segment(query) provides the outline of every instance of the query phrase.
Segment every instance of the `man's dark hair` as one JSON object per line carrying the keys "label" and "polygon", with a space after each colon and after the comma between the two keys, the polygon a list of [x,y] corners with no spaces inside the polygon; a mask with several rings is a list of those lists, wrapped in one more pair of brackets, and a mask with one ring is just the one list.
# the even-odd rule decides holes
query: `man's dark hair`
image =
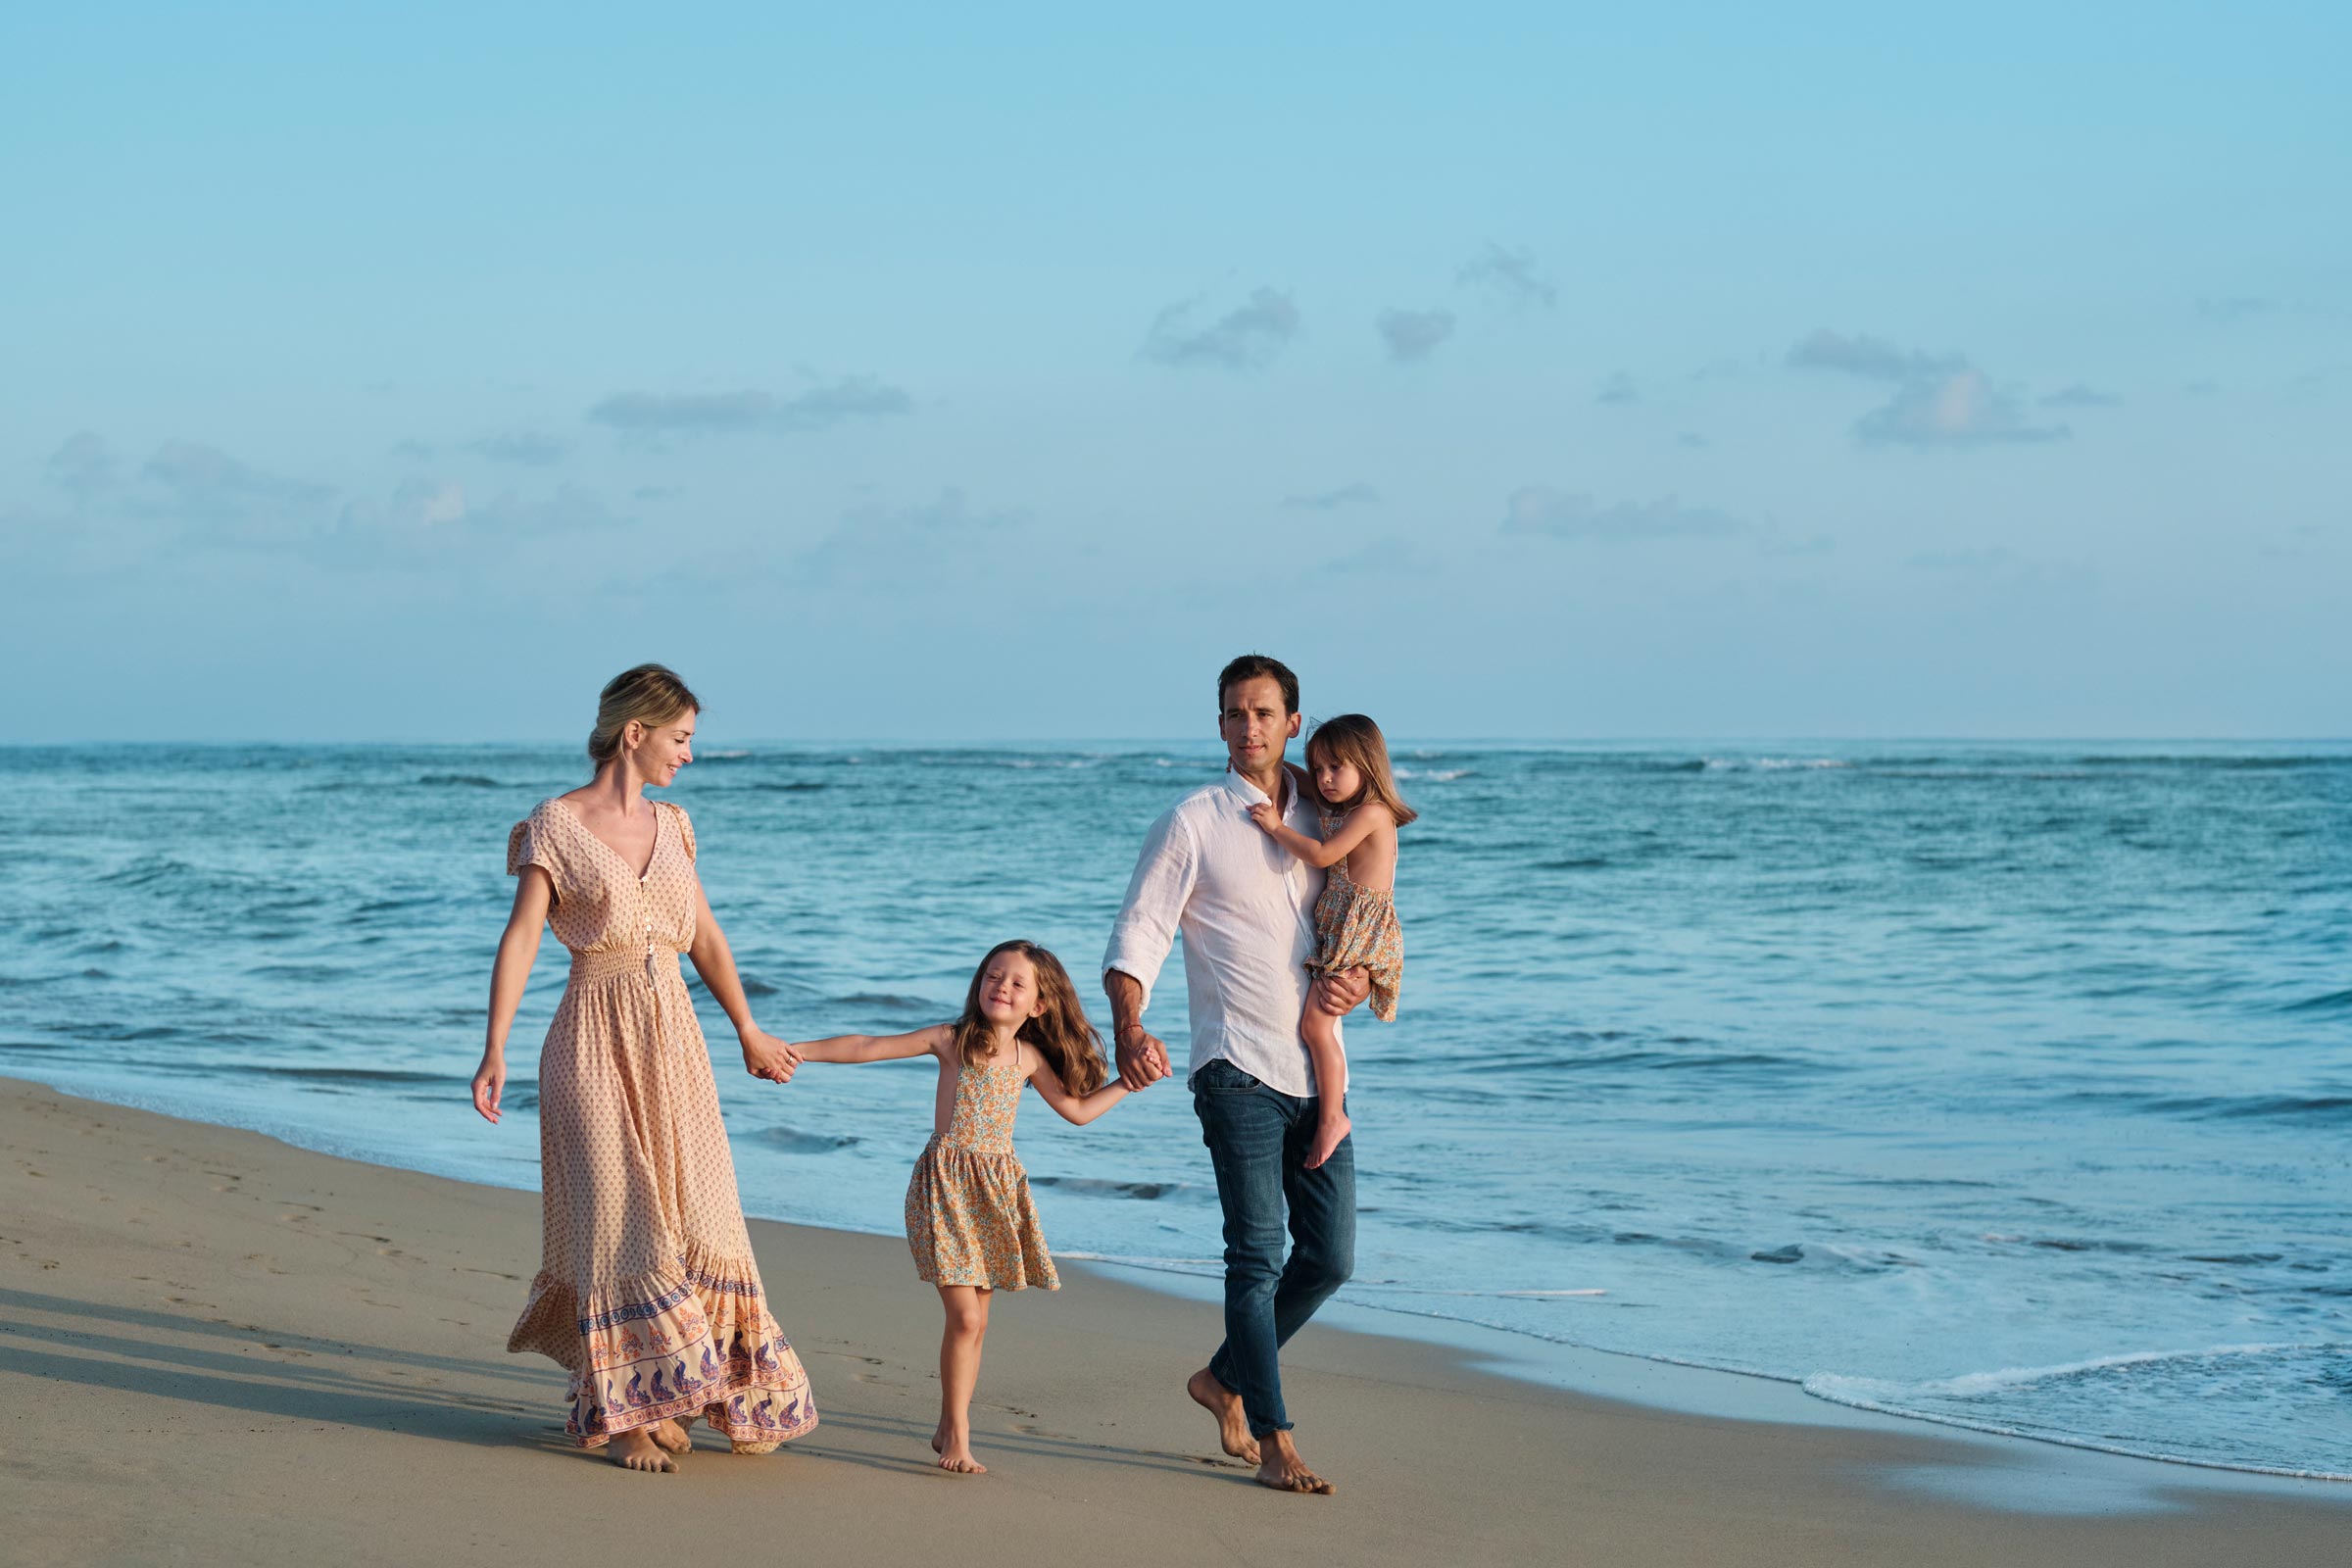
{"label": "man's dark hair", "polygon": [[1283,694],[1286,715],[1299,711],[1299,689],[1298,677],[1288,666],[1273,658],[1259,654],[1246,654],[1230,662],[1219,674],[1217,692],[1218,711],[1222,713],[1227,693],[1235,683],[1262,677],[1271,677],[1276,680]]}

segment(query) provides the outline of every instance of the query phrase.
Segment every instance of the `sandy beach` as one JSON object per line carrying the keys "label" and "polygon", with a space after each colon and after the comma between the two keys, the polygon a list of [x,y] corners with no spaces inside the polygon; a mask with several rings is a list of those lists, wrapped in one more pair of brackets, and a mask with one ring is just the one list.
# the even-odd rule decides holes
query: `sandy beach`
{"label": "sandy beach", "polygon": [[705,1445],[675,1477],[635,1476],[571,1448],[561,1436],[560,1371],[502,1348],[539,1240],[537,1198],[306,1152],[258,1135],[93,1103],[10,1080],[0,1090],[6,1199],[0,1223],[0,1407],[6,1410],[0,1558],[30,1563],[583,1561],[717,1547],[850,1563],[1201,1563],[1233,1560],[1885,1564],[2322,1562],[2340,1549],[2352,1513],[2327,1488],[2218,1490],[2197,1474],[2153,1465],[2144,1506],[2097,1513],[2028,1511],[1936,1495],[1899,1478],[2016,1464],[2016,1455],[1934,1433],[1716,1419],[1562,1393],[1482,1373],[1447,1349],[1312,1326],[1285,1355],[1302,1448],[1341,1485],[1333,1498],[1280,1496],[1251,1485],[1179,1390],[1217,1330],[1212,1309],[1074,1266],[1061,1293],[1008,1298],[999,1309],[973,1418],[988,1477],[948,1478],[927,1465],[938,1313],[896,1240],[754,1221],[753,1235],[777,1311],[814,1378],[823,1425],[780,1455],[747,1459]]}

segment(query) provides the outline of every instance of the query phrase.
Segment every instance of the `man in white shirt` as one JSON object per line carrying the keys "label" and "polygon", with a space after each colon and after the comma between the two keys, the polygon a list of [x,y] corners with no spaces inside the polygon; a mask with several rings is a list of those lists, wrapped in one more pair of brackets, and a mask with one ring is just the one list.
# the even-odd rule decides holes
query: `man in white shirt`
{"label": "man in white shirt", "polygon": [[[1183,936],[1191,1020],[1190,1083],[1214,1169],[1224,1217],[1226,1339],[1187,1392],[1218,1418],[1224,1450],[1258,1464],[1257,1480],[1280,1491],[1328,1494],[1333,1489],[1298,1455],[1282,1397],[1278,1351],[1352,1270],[1355,1201],[1351,1137],[1318,1168],[1304,1168],[1317,1123],[1316,1082],[1298,1023],[1308,1000],[1337,1017],[1363,1002],[1369,985],[1361,969],[1311,981],[1304,964],[1317,953],[1313,914],[1325,875],[1291,855],[1251,821],[1250,805],[1275,800],[1294,829],[1318,837],[1317,811],[1284,766],[1284,751],[1300,727],[1297,677],[1277,660],[1250,654],[1228,664],[1219,677],[1219,729],[1229,754],[1224,777],[1186,796],[1152,825],[1102,963],[1120,1077],[1133,1090],[1169,1074],[1165,1047],[1140,1021],[1175,937]],[[1286,1212],[1292,1251],[1283,1255]]]}

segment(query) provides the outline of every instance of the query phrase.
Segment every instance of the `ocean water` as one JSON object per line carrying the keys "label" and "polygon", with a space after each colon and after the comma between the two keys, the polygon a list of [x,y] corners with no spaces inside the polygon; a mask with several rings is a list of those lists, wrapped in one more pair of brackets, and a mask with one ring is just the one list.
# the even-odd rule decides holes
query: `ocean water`
{"label": "ocean water", "polygon": [[[1788,1379],[1822,1398],[1936,1421],[2201,1464],[2352,1478],[2352,745],[1675,744],[1402,748],[1403,786],[1425,815],[1403,835],[1398,898],[1409,948],[1400,1020],[1350,1026],[1362,1211],[1354,1303],[1565,1343]],[[0,749],[0,1071],[383,1162],[527,1188],[537,1181],[530,1071],[565,967],[550,939],[511,1043],[515,1115],[492,1129],[466,1107],[492,952],[512,890],[502,868],[507,826],[585,771],[566,748]],[[1170,800],[1219,769],[1213,746],[1142,744],[977,749],[731,744],[714,734],[670,794],[695,814],[706,882],[767,1027],[789,1038],[911,1027],[951,1013],[981,952],[1012,934],[1052,946],[1089,988],[1144,827]],[[810,1066],[781,1089],[740,1076],[723,1017],[706,1005],[747,1208],[801,1223],[895,1232],[906,1168],[928,1133],[929,1065]],[[1019,1139],[1056,1247],[1181,1272],[1215,1273],[1219,1215],[1188,1095],[1172,1081],[1080,1131],[1031,1103]],[[1150,1020],[1181,1051],[1184,988],[1171,968]],[[768,1281],[789,1331],[797,1322],[789,1271]]]}

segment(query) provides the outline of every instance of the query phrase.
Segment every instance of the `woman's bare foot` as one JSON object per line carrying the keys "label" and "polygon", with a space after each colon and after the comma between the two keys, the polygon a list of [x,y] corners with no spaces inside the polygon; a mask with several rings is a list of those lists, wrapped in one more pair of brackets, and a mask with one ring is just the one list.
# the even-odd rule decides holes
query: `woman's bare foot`
{"label": "woman's bare foot", "polygon": [[1350,1118],[1343,1111],[1332,1111],[1320,1117],[1309,1153],[1304,1161],[1304,1167],[1310,1169],[1319,1167],[1329,1159],[1341,1142],[1347,1138],[1351,1128]]}
{"label": "woman's bare foot", "polygon": [[944,1453],[947,1429],[944,1419],[936,1428],[929,1443],[934,1453]]}
{"label": "woman's bare foot", "polygon": [[611,1462],[635,1470],[662,1473],[674,1473],[678,1468],[676,1460],[656,1444],[644,1429],[633,1429],[613,1437],[607,1448]]}
{"label": "woman's bare foot", "polygon": [[1222,1448],[1228,1454],[1253,1464],[1258,1462],[1260,1455],[1259,1445],[1250,1432],[1240,1396],[1226,1388],[1204,1367],[1191,1376],[1187,1385],[1188,1396],[1217,1418]]}
{"label": "woman's bare foot", "polygon": [[987,1468],[977,1461],[970,1452],[968,1430],[956,1430],[943,1425],[933,1445],[939,1454],[938,1465],[943,1471],[967,1474],[985,1474]]}
{"label": "woman's bare foot", "polygon": [[673,1454],[689,1452],[692,1447],[692,1440],[683,1423],[674,1419],[665,1419],[646,1429],[647,1434],[658,1446]]}
{"label": "woman's bare foot", "polygon": [[1275,1490],[1311,1494],[1331,1494],[1335,1490],[1332,1484],[1310,1470],[1298,1455],[1288,1432],[1275,1431],[1263,1443],[1264,1457],[1254,1477],[1259,1484]]}

